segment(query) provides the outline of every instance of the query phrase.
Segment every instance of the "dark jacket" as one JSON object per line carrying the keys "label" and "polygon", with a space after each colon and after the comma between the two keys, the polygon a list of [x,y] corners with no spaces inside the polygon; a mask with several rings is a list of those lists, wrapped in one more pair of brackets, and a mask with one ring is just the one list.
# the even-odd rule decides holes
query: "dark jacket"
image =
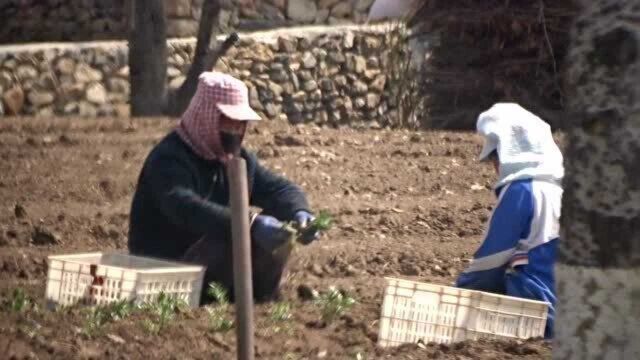
{"label": "dark jacket", "polygon": [[[231,241],[229,191],[225,168],[221,162],[205,160],[195,154],[191,149],[175,132],[170,132],[150,153],[144,163],[133,199],[130,215],[129,242],[129,250],[133,254],[179,260],[189,247],[204,236],[210,241]],[[257,158],[242,148],[242,156],[246,161],[250,205],[261,208],[265,212],[283,221],[291,220],[298,210],[310,210],[302,189],[285,179],[274,174],[259,164]]]}

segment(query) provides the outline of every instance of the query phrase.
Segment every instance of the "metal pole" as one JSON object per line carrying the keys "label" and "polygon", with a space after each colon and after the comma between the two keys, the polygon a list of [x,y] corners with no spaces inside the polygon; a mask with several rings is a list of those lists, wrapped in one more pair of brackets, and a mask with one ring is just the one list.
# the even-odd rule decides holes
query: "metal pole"
{"label": "metal pole", "polygon": [[236,156],[230,160],[227,168],[230,187],[230,200],[232,216],[231,222],[232,236],[234,287],[236,310],[237,356],[238,360],[253,360],[255,356],[253,339],[254,331],[253,299],[252,276],[251,247],[249,224],[249,211],[246,162],[242,157]]}

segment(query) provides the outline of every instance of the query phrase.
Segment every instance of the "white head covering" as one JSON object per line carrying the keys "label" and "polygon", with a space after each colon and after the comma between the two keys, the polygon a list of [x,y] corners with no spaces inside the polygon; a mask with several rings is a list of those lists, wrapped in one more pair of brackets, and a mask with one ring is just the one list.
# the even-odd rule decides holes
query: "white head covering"
{"label": "white head covering", "polygon": [[486,139],[480,155],[480,161],[485,160],[490,153],[496,150],[499,158],[499,178],[495,186],[497,188],[515,180],[528,179],[535,179],[556,182],[559,186],[564,175],[563,156],[555,142],[549,125],[537,116],[515,103],[497,103],[489,109],[479,115],[477,122],[477,131]]}

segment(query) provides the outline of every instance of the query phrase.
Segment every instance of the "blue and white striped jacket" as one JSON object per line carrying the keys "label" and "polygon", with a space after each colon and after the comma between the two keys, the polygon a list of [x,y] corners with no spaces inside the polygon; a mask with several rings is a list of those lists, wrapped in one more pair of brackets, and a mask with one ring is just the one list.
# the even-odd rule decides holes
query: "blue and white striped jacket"
{"label": "blue and white striped jacket", "polygon": [[545,337],[553,337],[553,322],[556,298],[555,292],[554,269],[558,239],[562,192],[562,188],[555,182],[529,179],[510,182],[496,190],[498,197],[498,202],[492,214],[483,242],[470,265],[457,279],[456,286],[466,288],[550,302],[549,317]]}

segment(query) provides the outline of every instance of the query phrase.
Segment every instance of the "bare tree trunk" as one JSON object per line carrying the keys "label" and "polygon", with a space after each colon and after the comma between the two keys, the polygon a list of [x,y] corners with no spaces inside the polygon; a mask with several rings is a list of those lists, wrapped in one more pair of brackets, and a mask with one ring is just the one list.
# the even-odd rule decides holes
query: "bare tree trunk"
{"label": "bare tree trunk", "polygon": [[214,26],[217,22],[221,8],[219,0],[206,0],[203,5],[193,63],[190,67],[185,81],[176,92],[170,93],[166,110],[167,115],[178,116],[184,112],[197,88],[198,77],[202,72],[211,70],[217,61],[238,39],[237,34],[231,34],[226,40],[217,50],[213,50],[210,45]]}
{"label": "bare tree trunk", "polygon": [[640,48],[640,7],[637,2],[625,0],[611,0],[605,1],[581,0],[582,9],[574,27],[567,74],[571,114],[568,133],[568,143],[562,214],[562,234],[557,271],[558,300],[556,326],[556,341],[553,349],[554,359],[640,359],[640,178]]}
{"label": "bare tree trunk", "polygon": [[129,33],[129,60],[131,92],[131,116],[148,116],[161,115],[166,101],[166,80],[167,60],[166,23],[164,7],[164,0],[131,0],[135,2],[132,7],[133,26]]}

